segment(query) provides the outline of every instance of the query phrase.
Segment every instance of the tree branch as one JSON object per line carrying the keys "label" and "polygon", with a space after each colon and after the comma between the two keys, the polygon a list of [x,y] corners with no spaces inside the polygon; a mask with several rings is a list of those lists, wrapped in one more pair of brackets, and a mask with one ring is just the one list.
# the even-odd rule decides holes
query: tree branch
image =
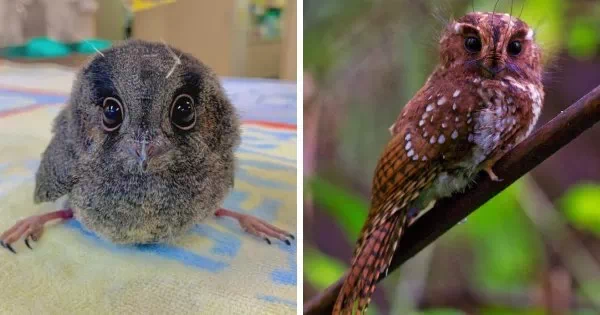
{"label": "tree branch", "polygon": [[[410,227],[400,241],[392,261],[389,271],[393,271],[462,220],[479,207],[524,175],[600,120],[600,85],[543,126],[509,152],[499,161],[494,165],[494,172],[504,181],[498,182],[491,181],[488,176],[480,176],[477,180],[477,185],[463,193],[438,201],[433,209],[427,212]],[[345,277],[345,275],[323,292],[305,303],[304,314],[330,314]],[[379,281],[386,277],[382,274]]]}

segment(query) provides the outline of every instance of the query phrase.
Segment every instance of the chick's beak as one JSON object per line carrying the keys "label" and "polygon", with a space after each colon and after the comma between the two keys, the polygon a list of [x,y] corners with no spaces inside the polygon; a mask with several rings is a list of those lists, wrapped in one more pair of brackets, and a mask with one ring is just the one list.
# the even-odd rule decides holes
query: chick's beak
{"label": "chick's beak", "polygon": [[139,163],[139,166],[142,171],[146,171],[148,164],[149,160],[156,155],[157,151],[155,145],[148,141],[140,141],[134,143],[133,152]]}

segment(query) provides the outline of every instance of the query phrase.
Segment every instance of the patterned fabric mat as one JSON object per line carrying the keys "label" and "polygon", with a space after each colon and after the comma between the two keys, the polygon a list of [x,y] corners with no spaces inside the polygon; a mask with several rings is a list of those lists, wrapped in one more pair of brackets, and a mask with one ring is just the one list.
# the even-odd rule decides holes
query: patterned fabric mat
{"label": "patterned fabric mat", "polygon": [[[275,242],[270,246],[260,239],[247,235],[234,220],[211,218],[197,226],[173,245],[119,246],[111,244],[84,230],[76,220],[48,225],[42,237],[31,252],[22,242],[14,243],[18,256],[0,248],[0,314],[191,314],[206,313],[229,314],[293,314],[296,307],[296,242],[289,246]],[[226,199],[225,208],[258,216],[295,234],[296,228],[296,83],[254,79],[224,78],[223,83],[232,101],[239,110],[244,122],[242,144],[237,153],[238,160],[235,189]],[[67,99],[74,73],[72,69],[48,65],[18,65],[0,61],[0,230],[4,231],[20,218],[60,208],[60,203],[33,205],[34,174],[39,164],[40,156],[50,139],[51,122]]]}

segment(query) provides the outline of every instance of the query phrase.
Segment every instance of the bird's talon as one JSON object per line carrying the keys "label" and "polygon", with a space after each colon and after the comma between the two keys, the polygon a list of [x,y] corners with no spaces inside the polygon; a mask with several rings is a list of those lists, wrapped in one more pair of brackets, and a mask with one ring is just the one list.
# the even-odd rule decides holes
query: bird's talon
{"label": "bird's talon", "polygon": [[288,237],[292,239],[293,240],[295,240],[295,236],[292,234],[288,234]]}
{"label": "bird's talon", "polygon": [[289,240],[285,239],[284,242],[289,246],[291,246],[291,242]]}
{"label": "bird's talon", "polygon": [[504,180],[502,179],[500,179],[494,172],[491,167],[488,167],[483,170],[488,174],[488,175],[491,180],[496,182],[500,182]]}
{"label": "bird's talon", "polygon": [[16,254],[16,252],[12,247],[10,244],[5,243],[2,241],[0,241],[0,245],[5,248],[9,250],[14,254]]}
{"label": "bird's talon", "polygon": [[29,243],[29,240],[30,236],[27,236],[24,241],[27,247],[31,250],[32,250],[32,248]]}
{"label": "bird's talon", "polygon": [[264,236],[264,240],[270,245],[272,244],[269,238],[265,237]]}

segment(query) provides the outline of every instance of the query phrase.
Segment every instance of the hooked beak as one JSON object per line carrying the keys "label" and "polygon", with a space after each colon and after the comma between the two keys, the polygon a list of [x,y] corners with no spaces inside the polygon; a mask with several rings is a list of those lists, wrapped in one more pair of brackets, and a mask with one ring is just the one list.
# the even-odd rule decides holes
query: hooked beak
{"label": "hooked beak", "polygon": [[495,61],[492,61],[492,63],[489,67],[485,62],[481,62],[480,61],[479,66],[482,71],[483,76],[487,78],[494,78],[506,68],[499,63]]}
{"label": "hooked beak", "polygon": [[484,65],[481,66],[485,76],[489,78],[495,78],[497,74],[498,74],[504,70],[506,68],[498,66],[492,67],[487,67]]}
{"label": "hooked beak", "polygon": [[142,172],[145,172],[147,169],[149,160],[154,157],[156,157],[159,152],[154,144],[146,140],[140,141],[135,141],[132,151],[133,154],[136,158],[138,162],[139,167]]}

